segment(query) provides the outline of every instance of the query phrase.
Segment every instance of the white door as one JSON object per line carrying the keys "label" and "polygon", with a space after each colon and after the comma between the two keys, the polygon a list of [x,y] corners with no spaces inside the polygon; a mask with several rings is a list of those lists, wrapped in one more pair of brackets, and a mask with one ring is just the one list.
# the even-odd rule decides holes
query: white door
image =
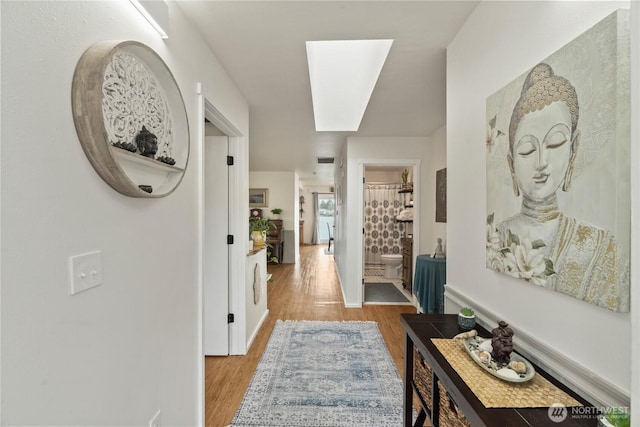
{"label": "white door", "polygon": [[204,322],[204,354],[208,356],[229,354],[229,325],[227,319],[229,311],[229,246],[226,242],[229,228],[228,171],[227,161],[228,147],[228,136],[206,136],[204,146],[204,243],[203,266]]}

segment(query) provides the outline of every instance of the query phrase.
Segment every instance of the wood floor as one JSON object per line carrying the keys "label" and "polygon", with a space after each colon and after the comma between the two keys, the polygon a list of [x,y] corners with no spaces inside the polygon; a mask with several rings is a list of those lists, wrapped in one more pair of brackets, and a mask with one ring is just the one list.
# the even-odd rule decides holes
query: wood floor
{"label": "wood floor", "polygon": [[298,264],[268,265],[268,271],[273,274],[273,282],[268,285],[268,303],[269,315],[262,326],[246,356],[207,357],[205,361],[205,425],[212,427],[229,425],[242,399],[277,320],[317,320],[332,321],[361,320],[376,321],[401,376],[403,372],[404,340],[403,330],[399,320],[399,314],[415,312],[415,307],[408,305],[367,305],[362,308],[345,308],[333,257],[324,253],[325,246],[301,246],[300,251],[301,258]]}

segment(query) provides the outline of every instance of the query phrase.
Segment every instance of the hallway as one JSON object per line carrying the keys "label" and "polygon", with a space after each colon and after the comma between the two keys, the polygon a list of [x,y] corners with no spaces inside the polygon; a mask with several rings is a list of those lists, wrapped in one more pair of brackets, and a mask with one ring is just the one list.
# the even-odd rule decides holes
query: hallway
{"label": "hallway", "polygon": [[335,268],[333,256],[324,254],[325,246],[300,246],[300,260],[298,264],[269,265],[268,269],[273,275],[273,282],[268,284],[268,304],[269,314],[246,356],[206,357],[205,364],[205,426],[228,426],[240,404],[272,331],[277,320],[367,321],[376,321],[401,376],[404,352],[404,335],[399,319],[399,314],[415,312],[415,307],[408,305],[367,305],[360,309],[344,307],[340,285]]}

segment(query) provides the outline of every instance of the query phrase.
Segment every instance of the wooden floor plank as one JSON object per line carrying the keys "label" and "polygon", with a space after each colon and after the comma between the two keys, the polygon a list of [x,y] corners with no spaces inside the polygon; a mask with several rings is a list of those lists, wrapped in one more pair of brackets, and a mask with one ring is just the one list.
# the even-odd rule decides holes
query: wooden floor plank
{"label": "wooden floor plank", "polygon": [[416,311],[414,307],[409,305],[366,305],[361,308],[345,308],[333,256],[324,254],[325,246],[301,246],[300,251],[300,261],[296,264],[269,265],[268,271],[273,274],[273,282],[268,284],[268,305],[269,313],[246,356],[205,357],[205,425],[213,427],[229,425],[243,397],[277,320],[366,321],[376,321],[401,376],[403,371],[404,335],[399,319],[400,313],[412,313]]}

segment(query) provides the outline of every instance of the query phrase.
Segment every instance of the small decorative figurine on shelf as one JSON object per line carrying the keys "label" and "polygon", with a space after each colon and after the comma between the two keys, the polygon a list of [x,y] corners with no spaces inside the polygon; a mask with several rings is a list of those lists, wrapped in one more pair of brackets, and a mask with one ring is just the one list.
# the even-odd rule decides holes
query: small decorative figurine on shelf
{"label": "small decorative figurine on shelf", "polygon": [[437,245],[434,252],[433,258],[440,259],[444,259],[445,257],[442,244],[442,238],[438,238],[437,241]]}
{"label": "small decorative figurine on shelf", "polygon": [[161,156],[156,159],[156,160],[161,162],[172,166],[175,165],[176,161],[176,160],[171,157],[167,156]]}
{"label": "small decorative figurine on shelf", "polygon": [[153,159],[158,149],[157,138],[154,134],[148,131],[144,125],[142,129],[135,138],[136,144],[141,155]]}
{"label": "small decorative figurine on shelf", "polygon": [[509,327],[507,323],[503,321],[498,321],[498,327],[491,330],[492,336],[491,344],[493,349],[491,353],[492,358],[497,362],[503,364],[508,364],[510,360],[510,355],[513,350],[512,338],[514,334],[513,330]]}
{"label": "small decorative figurine on shelf", "polygon": [[130,152],[135,152],[137,149],[136,145],[131,143],[127,143],[120,141],[111,144],[115,147],[126,150]]}

